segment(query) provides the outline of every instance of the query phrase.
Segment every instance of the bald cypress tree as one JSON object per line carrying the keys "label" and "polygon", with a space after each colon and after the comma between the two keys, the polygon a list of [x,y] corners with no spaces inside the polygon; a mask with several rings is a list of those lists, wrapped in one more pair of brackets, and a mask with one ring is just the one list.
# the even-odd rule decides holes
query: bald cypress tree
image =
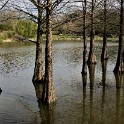
{"label": "bald cypress tree", "polygon": [[87,48],[86,35],[86,12],[87,2],[88,1],[84,0],[82,6],[83,4],[83,42],[84,46],[83,57],[83,61],[82,72],[83,76],[85,74],[87,74]]}
{"label": "bald cypress tree", "polygon": [[45,56],[45,75],[44,84],[43,99],[44,102],[51,103],[55,101],[56,99],[55,93],[54,92],[54,88],[53,75],[52,60],[52,2],[51,0],[47,0],[46,15],[46,41]]}
{"label": "bald cypress tree", "polygon": [[96,60],[95,51],[94,52],[95,48],[94,43],[95,42],[94,38],[95,34],[94,29],[94,16],[95,4],[96,0],[92,0],[91,5],[91,20],[90,24],[91,22],[90,27],[90,49],[88,59],[88,64],[96,64]]}
{"label": "bald cypress tree", "polygon": [[[43,78],[44,72],[43,71],[42,56],[42,40],[43,42],[42,36],[43,32],[42,25],[42,15],[43,11],[39,6],[38,11],[38,22],[37,35],[36,50],[36,55],[35,64],[34,73],[32,81],[35,83],[42,83],[43,82]],[[40,0],[37,0],[38,4],[40,4]]]}
{"label": "bald cypress tree", "polygon": [[124,1],[124,0],[121,0],[120,3],[120,30],[119,39],[119,43],[118,52],[116,65],[113,71],[115,73],[124,73],[124,52],[123,37],[123,24],[124,18],[123,20],[124,6],[123,8],[124,4],[123,5]]}
{"label": "bald cypress tree", "polygon": [[103,39],[103,45],[101,57],[101,61],[106,60],[104,59],[108,59],[107,52],[107,30],[106,32],[107,25],[107,0],[104,0],[104,9],[103,20],[104,26]]}

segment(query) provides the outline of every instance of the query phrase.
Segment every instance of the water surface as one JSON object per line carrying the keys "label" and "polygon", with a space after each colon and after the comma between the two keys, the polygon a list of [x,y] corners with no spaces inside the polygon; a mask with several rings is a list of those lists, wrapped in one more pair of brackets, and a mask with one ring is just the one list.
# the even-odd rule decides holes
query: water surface
{"label": "water surface", "polygon": [[[88,74],[86,77],[82,77],[81,73],[82,67],[82,62],[83,44],[80,42],[55,42],[53,45],[53,73],[55,85],[55,91],[57,98],[57,102],[50,106],[46,106],[37,101],[36,94],[39,86],[34,87],[32,83],[32,78],[34,66],[35,54],[35,45],[31,44],[19,43],[8,43],[0,44],[0,86],[3,91],[0,96],[0,124],[10,124],[14,123],[21,124],[70,124],[68,123],[77,124],[124,124],[124,89],[123,85],[124,79],[124,75],[120,76],[113,74],[113,70],[116,62],[117,50],[117,43],[108,43],[108,50],[109,60],[102,63],[100,61],[101,49],[102,47],[100,43],[96,43],[96,48],[97,64],[93,66],[88,66]],[[43,52],[44,55],[44,49]]]}

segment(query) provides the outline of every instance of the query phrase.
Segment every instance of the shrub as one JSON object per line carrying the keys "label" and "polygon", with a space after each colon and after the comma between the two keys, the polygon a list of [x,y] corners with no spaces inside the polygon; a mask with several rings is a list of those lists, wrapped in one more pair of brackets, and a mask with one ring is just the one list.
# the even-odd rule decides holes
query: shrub
{"label": "shrub", "polygon": [[17,24],[15,29],[17,34],[24,37],[31,38],[36,36],[37,25],[32,22],[28,20],[19,20],[19,22]]}
{"label": "shrub", "polygon": [[15,32],[13,31],[9,31],[8,33],[7,31],[7,36],[8,38],[12,38],[15,34]]}
{"label": "shrub", "polygon": [[3,31],[13,30],[13,26],[12,26],[8,24],[0,24],[0,29],[1,33]]}

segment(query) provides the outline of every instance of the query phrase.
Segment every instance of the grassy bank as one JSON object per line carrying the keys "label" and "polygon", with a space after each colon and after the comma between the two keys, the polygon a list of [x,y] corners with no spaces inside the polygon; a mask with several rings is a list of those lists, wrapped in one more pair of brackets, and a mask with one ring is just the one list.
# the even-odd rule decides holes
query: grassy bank
{"label": "grassy bank", "polygon": [[[79,36],[75,36],[63,35],[53,35],[53,40],[56,41],[60,41],[58,40],[63,41],[83,41],[83,37]],[[114,42],[118,41],[118,38],[117,37],[113,37],[111,38],[107,38],[107,41],[111,42],[115,41]],[[98,41],[102,42],[103,40],[103,38],[98,36],[96,36],[95,39],[95,41]],[[87,39],[88,43],[90,40],[90,39],[88,36]]]}
{"label": "grassy bank", "polygon": [[[83,41],[83,38],[81,36],[69,35],[54,35],[52,37],[54,42],[55,41]],[[0,42],[11,42],[16,41],[14,32],[9,32],[5,31],[5,32],[0,33]],[[115,41],[114,42],[118,41],[118,38],[116,37],[112,37],[114,38],[107,38],[107,41],[111,42]],[[96,36],[95,39],[95,41],[99,41],[102,42],[103,40],[103,38],[98,36]],[[46,38],[45,37],[47,36],[43,35],[43,39],[45,42]],[[36,37],[31,39],[34,41],[36,41]],[[90,39],[88,36],[87,41],[90,41]]]}
{"label": "grassy bank", "polygon": [[13,42],[13,38],[15,34],[13,31],[2,31],[4,32],[0,32],[0,42]]}

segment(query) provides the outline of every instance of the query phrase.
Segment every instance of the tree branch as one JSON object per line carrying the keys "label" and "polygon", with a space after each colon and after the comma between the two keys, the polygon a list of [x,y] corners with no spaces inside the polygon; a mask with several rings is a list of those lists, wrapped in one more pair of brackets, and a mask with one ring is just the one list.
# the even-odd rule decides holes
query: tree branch
{"label": "tree branch", "polygon": [[10,0],[7,0],[2,6],[0,9],[1,10],[4,8],[9,1]]}
{"label": "tree branch", "polygon": [[21,37],[17,36],[15,37],[16,41],[29,42],[35,43],[36,45],[36,41],[31,40],[25,37]]}
{"label": "tree branch", "polygon": [[35,19],[38,19],[37,16],[34,15],[30,13],[25,11],[18,7],[12,7],[15,9],[26,14]]}

